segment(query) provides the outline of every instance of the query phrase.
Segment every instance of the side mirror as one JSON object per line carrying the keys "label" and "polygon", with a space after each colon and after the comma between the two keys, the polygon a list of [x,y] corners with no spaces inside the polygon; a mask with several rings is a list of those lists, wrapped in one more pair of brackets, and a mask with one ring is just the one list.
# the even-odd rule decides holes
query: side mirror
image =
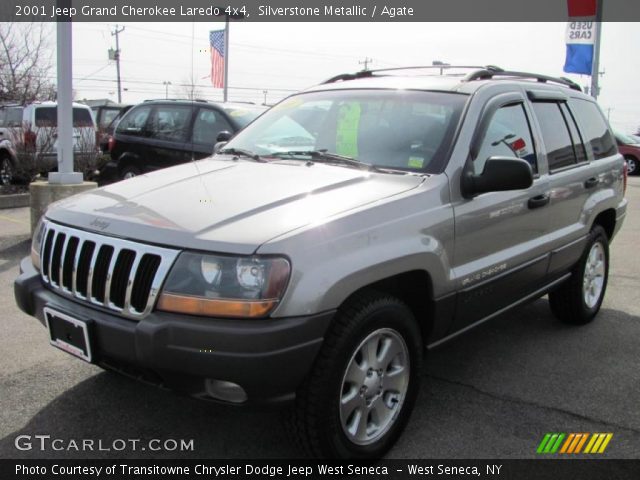
{"label": "side mirror", "polygon": [[463,176],[462,186],[463,194],[467,197],[472,197],[478,194],[496,191],[503,191],[525,189],[530,187],[533,182],[533,173],[530,164],[526,161],[518,158],[494,156],[487,159],[482,174],[475,174],[470,171]]}
{"label": "side mirror", "polygon": [[213,151],[214,154],[221,150],[228,142],[226,141],[220,141],[216,143],[215,143]]}
{"label": "side mirror", "polygon": [[233,134],[228,131],[224,130],[219,132],[216,138],[216,142],[226,142],[230,140],[232,138]]}

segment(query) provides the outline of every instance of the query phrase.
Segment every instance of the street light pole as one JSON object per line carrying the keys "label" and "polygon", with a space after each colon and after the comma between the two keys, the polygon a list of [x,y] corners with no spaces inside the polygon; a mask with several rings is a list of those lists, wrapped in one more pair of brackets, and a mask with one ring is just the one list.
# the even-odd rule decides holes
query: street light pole
{"label": "street light pole", "polygon": [[168,99],[168,86],[173,84],[169,81],[163,81],[163,85],[165,86],[165,99]]}

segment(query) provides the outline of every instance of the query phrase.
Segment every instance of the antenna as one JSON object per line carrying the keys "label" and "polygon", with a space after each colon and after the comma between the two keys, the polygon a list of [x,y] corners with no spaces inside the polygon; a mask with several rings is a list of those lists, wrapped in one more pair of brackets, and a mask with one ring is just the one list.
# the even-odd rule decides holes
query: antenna
{"label": "antenna", "polygon": [[368,67],[369,63],[373,63],[373,59],[372,58],[364,57],[366,58],[362,61],[357,62],[362,65],[364,65],[363,71],[367,71],[369,70]]}

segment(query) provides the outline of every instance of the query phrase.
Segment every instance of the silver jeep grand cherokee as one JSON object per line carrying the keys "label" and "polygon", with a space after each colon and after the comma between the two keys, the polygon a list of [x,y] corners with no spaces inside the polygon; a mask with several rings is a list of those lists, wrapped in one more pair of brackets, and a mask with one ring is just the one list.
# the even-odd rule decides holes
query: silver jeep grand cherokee
{"label": "silver jeep grand cherokee", "polygon": [[548,293],[551,310],[562,321],[578,325],[592,321],[601,306],[607,284],[609,244],[625,217],[625,165],[598,105],[569,80],[485,67],[461,76],[430,76],[384,71],[341,75],[279,103],[207,159],[159,171],[64,200],[50,208],[33,238],[31,259],[24,260],[14,289],[19,307],[48,327],[50,343],[80,358],[200,397],[235,404],[295,402],[292,429],[308,452],[318,456],[368,458],[382,456],[402,432],[415,403],[424,349],[441,343],[502,312]]}

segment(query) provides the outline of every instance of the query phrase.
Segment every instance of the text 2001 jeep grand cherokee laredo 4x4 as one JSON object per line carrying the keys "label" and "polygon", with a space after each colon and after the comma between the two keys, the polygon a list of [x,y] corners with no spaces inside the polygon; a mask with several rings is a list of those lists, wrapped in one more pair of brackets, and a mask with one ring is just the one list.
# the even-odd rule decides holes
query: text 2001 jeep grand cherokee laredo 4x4
{"label": "text 2001 jeep grand cherokee laredo 4x4", "polygon": [[382,455],[400,435],[415,402],[424,350],[514,306],[548,293],[551,310],[563,321],[580,325],[591,321],[600,308],[607,284],[609,243],[621,226],[626,211],[624,162],[599,107],[571,81],[486,67],[461,77],[395,75],[380,71],[342,75],[283,101],[249,125],[211,158],[146,175],[64,200],[51,207],[34,236],[31,259],[24,259],[14,290],[20,308],[47,325],[51,343],[85,360],[169,386],[192,395],[236,404],[295,400],[293,430],[312,454],[333,457],[376,457]]}

